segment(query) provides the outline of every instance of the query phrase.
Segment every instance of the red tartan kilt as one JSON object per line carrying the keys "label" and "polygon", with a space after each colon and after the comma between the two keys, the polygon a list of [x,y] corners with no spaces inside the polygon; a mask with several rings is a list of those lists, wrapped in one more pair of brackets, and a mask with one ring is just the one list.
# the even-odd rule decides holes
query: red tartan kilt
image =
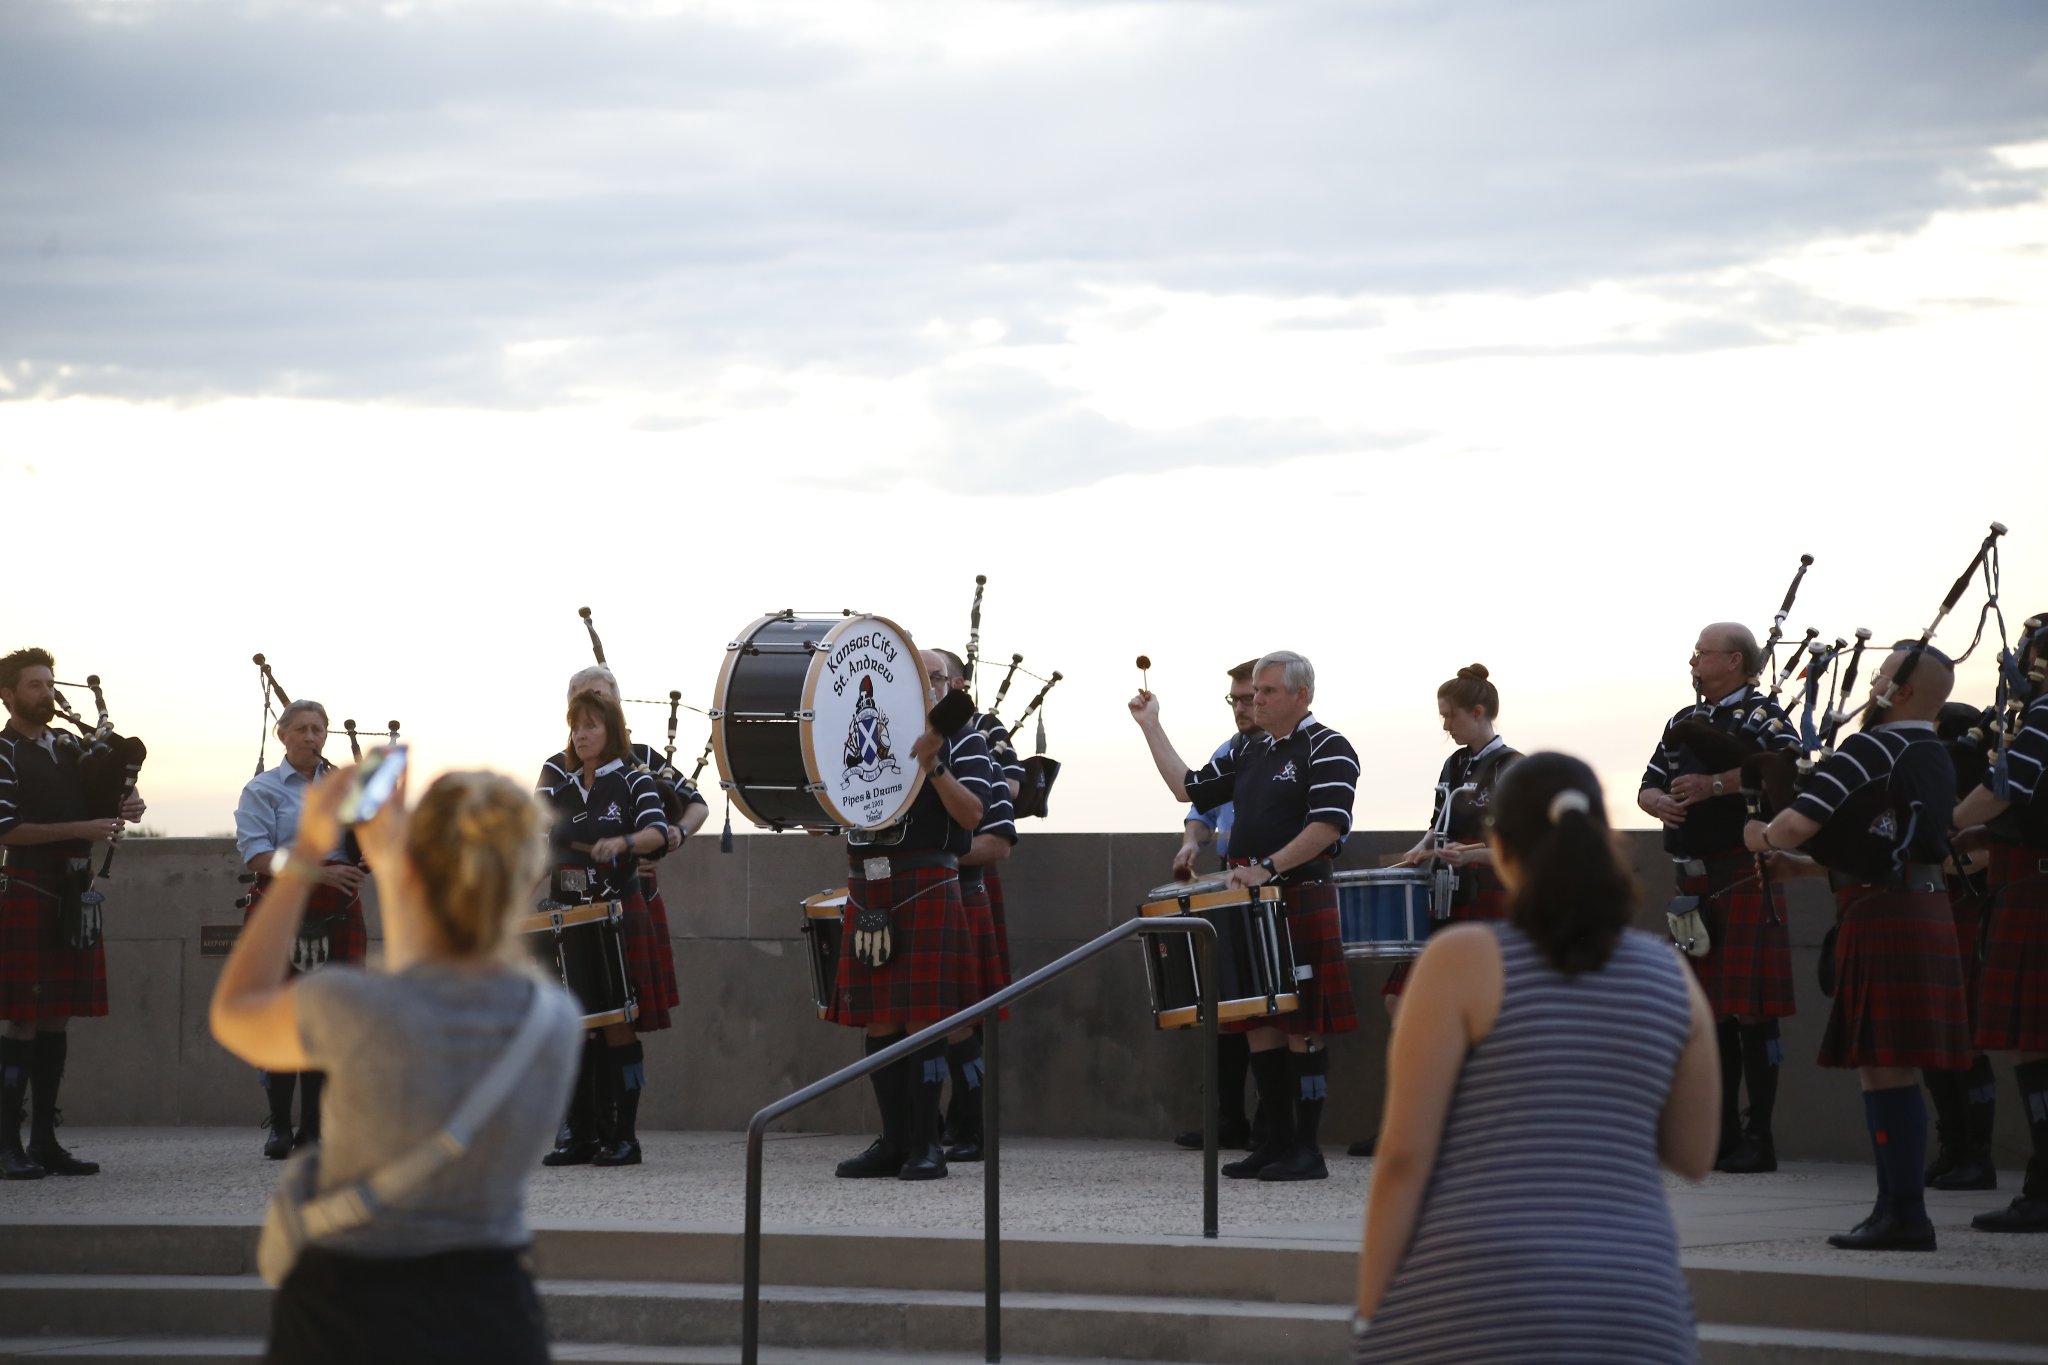
{"label": "red tartan kilt", "polygon": [[1823,1067],[1914,1067],[1957,1070],[1969,1067],[1973,1053],[1961,965],[1956,955],[1953,917],[1946,894],[1853,884],[1838,891],[1837,985],[1818,1056]]}
{"label": "red tartan kilt", "polygon": [[23,1022],[41,1019],[105,1016],[108,1012],[104,941],[89,949],[71,949],[58,939],[57,874],[10,867],[5,872],[7,887],[0,895],[0,1019]]}
{"label": "red tartan kilt", "polygon": [[[984,999],[1011,983],[1001,952],[990,899],[985,887],[973,888],[962,882],[962,900],[976,959],[976,987],[970,998],[972,1002]],[[1008,1010],[999,1011],[1004,1020],[1008,1018]]]}
{"label": "red tartan kilt", "polygon": [[1791,1017],[1796,1010],[1789,928],[1781,885],[1759,881],[1755,860],[1745,854],[1710,859],[1704,881],[1682,880],[1683,892],[1711,900],[1712,943],[1705,957],[1686,957],[1716,1018],[1735,1016]]}
{"label": "red tartan kilt", "polygon": [[1963,972],[1973,1034],[1978,1018],[1981,972],[1979,940],[1986,898],[1980,898],[1967,879],[1957,874],[1948,881],[1948,892],[1953,919],[1959,960]]}
{"label": "red tartan kilt", "polygon": [[[1975,1045],[1979,1051],[2048,1051],[2048,874],[1995,883],[1990,902],[1989,931],[1985,944],[1977,1002]],[[2048,849],[2026,849],[2035,858],[2048,857]],[[2006,869],[1994,865],[1994,877]]]}
{"label": "red tartan kilt", "polygon": [[655,876],[647,864],[642,864],[640,888],[646,904],[655,942],[653,962],[660,1007],[665,1010],[677,1009],[680,1004],[679,987],[674,964],[672,937],[665,905]]}
{"label": "red tartan kilt", "polygon": [[1000,961],[1002,981],[1007,984],[1013,980],[1011,960],[1007,934],[1004,900],[1001,880],[997,866],[991,865],[984,869],[984,884],[987,892]]}
{"label": "red tartan kilt", "polygon": [[[1431,933],[1446,923],[1466,921],[1504,921],[1508,919],[1511,897],[1491,868],[1476,866],[1460,870],[1460,877],[1474,876],[1476,891],[1469,901],[1462,904],[1454,903],[1447,918],[1433,922]],[[1399,998],[1403,993],[1413,964],[1404,961],[1397,964],[1379,990],[1383,998]]]}
{"label": "red tartan kilt", "polygon": [[[359,896],[352,898],[338,888],[315,882],[311,888],[302,923],[339,914],[342,922],[329,932],[330,963],[355,964],[363,962],[367,955],[367,929]],[[250,903],[244,913],[244,926],[250,921],[273,881],[266,875],[258,877],[250,894]]]}
{"label": "red tartan kilt", "polygon": [[[949,868],[920,868],[897,872],[885,882],[871,884],[856,873],[850,876],[834,996],[826,1018],[848,1027],[878,1024],[922,1025],[938,1021],[972,1002],[979,983],[979,963],[956,871]],[[878,969],[860,962],[853,950],[856,915],[871,902],[892,908],[891,957]]]}
{"label": "red tartan kilt", "polygon": [[1293,1035],[1326,1036],[1356,1030],[1358,1022],[1342,941],[1336,886],[1326,881],[1285,887],[1286,920],[1297,969],[1309,968],[1309,975],[1297,981],[1298,1008],[1290,1013],[1218,1023],[1221,1031],[1246,1032],[1266,1026]]}
{"label": "red tartan kilt", "polygon": [[631,1026],[636,1033],[664,1030],[672,1026],[667,999],[663,993],[661,963],[669,962],[669,980],[673,980],[672,956],[666,935],[658,935],[646,901],[637,887],[624,899],[620,930],[628,977],[639,1010]]}

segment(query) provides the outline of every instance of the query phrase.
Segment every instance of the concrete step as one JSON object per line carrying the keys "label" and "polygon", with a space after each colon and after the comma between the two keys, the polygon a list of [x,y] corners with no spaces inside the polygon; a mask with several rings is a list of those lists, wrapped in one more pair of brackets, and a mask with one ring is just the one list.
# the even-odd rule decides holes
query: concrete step
{"label": "concrete step", "polygon": [[[0,1338],[0,1365],[134,1365],[139,1361],[175,1361],[182,1365],[243,1365],[262,1360],[265,1342],[260,1338],[182,1337],[153,1336],[101,1338]],[[553,1360],[576,1365],[731,1365],[739,1358],[736,1346],[668,1347],[557,1341],[550,1346]],[[765,1347],[760,1352],[761,1365],[984,1365],[982,1353],[890,1353]],[[1005,1351],[1005,1365],[1117,1365],[1104,1357],[1053,1357],[1012,1354]],[[1156,1365],[1193,1365],[1189,1362],[1160,1362]]]}
{"label": "concrete step", "polygon": [[1708,1324],[1699,1329],[1701,1365],[1927,1365],[1934,1361],[1985,1362],[1989,1365],[2048,1365],[2048,1347],[2003,1341],[1993,1342],[1930,1337],[1727,1326]]}

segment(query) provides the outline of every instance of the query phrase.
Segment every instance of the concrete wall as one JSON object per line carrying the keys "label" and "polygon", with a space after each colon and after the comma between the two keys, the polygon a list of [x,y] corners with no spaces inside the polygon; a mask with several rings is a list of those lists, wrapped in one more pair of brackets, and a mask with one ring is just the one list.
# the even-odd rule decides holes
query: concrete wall
{"label": "concrete wall", "polygon": [[[814,1017],[798,901],[845,879],[838,841],[790,836],[740,836],[727,856],[708,838],[692,841],[662,872],[683,999],[674,1030],[647,1035],[649,1083],[641,1121],[652,1128],[736,1129],[759,1106],[859,1056],[858,1036]],[[199,956],[200,926],[239,923],[237,863],[229,840],[167,839],[126,843],[106,891],[111,1017],[76,1023],[63,1107],[71,1124],[247,1124],[253,1132],[266,1110],[252,1072],[223,1053],[206,1032],[206,1008],[221,962]],[[1198,1046],[1193,1036],[1153,1029],[1137,946],[1097,959],[1024,1001],[1003,1033],[1006,1132],[1044,1135],[1163,1136],[1195,1124]],[[1130,916],[1149,888],[1166,879],[1176,836],[1163,834],[1029,834],[1004,867],[1013,957],[1020,972],[1035,968]],[[1795,886],[1791,911],[1800,1015],[1789,1021],[1777,1132],[1782,1156],[1864,1160],[1868,1151],[1853,1074],[1823,1071],[1811,1064],[1828,1003],[1815,986],[1815,952],[1834,914],[1823,887],[1810,881]],[[1377,994],[1387,967],[1358,961],[1352,971],[1363,1027],[1334,1041],[1326,1145],[1339,1145],[1376,1127],[1388,1025]],[[1630,835],[1629,847],[1646,891],[1642,926],[1659,931],[1671,876],[1652,835]],[[797,1116],[795,1127],[860,1131],[873,1121],[865,1086],[843,1091]],[[1415,841],[1413,832],[1362,832],[1351,838],[1344,865],[1370,867]],[[2026,1147],[2006,1065],[2001,1063],[2000,1159],[2016,1164]]]}

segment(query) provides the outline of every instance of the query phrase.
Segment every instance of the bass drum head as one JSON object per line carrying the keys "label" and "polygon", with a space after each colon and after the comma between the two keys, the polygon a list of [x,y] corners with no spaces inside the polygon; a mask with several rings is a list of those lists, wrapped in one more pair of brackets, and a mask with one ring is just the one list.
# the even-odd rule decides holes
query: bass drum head
{"label": "bass drum head", "polygon": [[847,617],[824,636],[811,659],[801,705],[810,718],[801,724],[804,763],[821,805],[844,827],[863,830],[883,829],[904,817],[923,786],[924,775],[910,748],[925,731],[928,702],[923,663],[911,637],[892,621],[871,614]]}

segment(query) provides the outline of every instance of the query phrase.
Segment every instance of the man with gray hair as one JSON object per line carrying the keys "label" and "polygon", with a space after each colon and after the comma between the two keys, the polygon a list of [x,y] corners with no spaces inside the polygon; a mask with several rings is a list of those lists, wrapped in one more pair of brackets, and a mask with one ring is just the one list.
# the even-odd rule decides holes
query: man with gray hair
{"label": "man with gray hair", "polygon": [[[1782,890],[1759,872],[1757,860],[1743,847],[1744,804],[1739,760],[1729,755],[1746,750],[1799,751],[1799,735],[1779,704],[1757,690],[1762,655],[1752,631],[1738,622],[1717,622],[1699,632],[1689,664],[1698,700],[1669,719],[1639,783],[1638,807],[1661,822],[1678,883],[1675,915],[1696,907],[1707,926],[1707,948],[1689,960],[1716,1018],[1722,1085],[1721,1132],[1716,1169],[1728,1173],[1764,1173],[1777,1169],[1772,1124],[1782,1054],[1779,1020],[1795,1013],[1789,934]],[[1745,1121],[1740,1096],[1746,1085],[1750,1101]]]}
{"label": "man with gray hair", "polygon": [[1252,1070],[1270,1123],[1251,1154],[1222,1168],[1232,1178],[1290,1181],[1328,1178],[1317,1137],[1327,1090],[1327,1058],[1322,1039],[1357,1027],[1339,927],[1332,863],[1350,829],[1359,765],[1350,742],[1309,714],[1316,679],[1309,660],[1289,650],[1263,655],[1253,670],[1252,719],[1262,734],[1216,755],[1198,773],[1183,761],[1163,732],[1157,697],[1142,689],[1129,704],[1161,776],[1174,796],[1205,812],[1231,801],[1234,818],[1227,861],[1231,888],[1280,885],[1297,969],[1297,1010],[1224,1027],[1248,1028]]}
{"label": "man with gray hair", "polygon": [[[286,751],[277,766],[257,774],[244,786],[235,813],[237,852],[256,880],[245,911],[245,924],[270,887],[272,855],[291,848],[307,788],[331,767],[322,754],[329,731],[329,716],[322,703],[303,698],[288,703],[276,721],[274,733]],[[360,964],[367,955],[367,932],[359,893],[366,877],[351,834],[335,857],[320,869],[294,948],[294,973],[331,963]],[[282,1160],[296,1147],[320,1139],[323,1072],[259,1072],[269,1102],[264,1156]],[[292,1114],[295,1090],[299,1099],[299,1124],[294,1128]]]}

